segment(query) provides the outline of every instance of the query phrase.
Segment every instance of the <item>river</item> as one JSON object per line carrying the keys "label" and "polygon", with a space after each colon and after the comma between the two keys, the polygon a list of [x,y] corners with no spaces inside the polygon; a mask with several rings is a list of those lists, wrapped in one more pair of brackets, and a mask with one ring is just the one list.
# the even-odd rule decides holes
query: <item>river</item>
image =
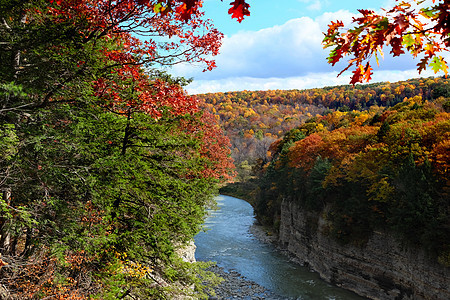
{"label": "river", "polygon": [[249,230],[255,220],[253,213],[253,209],[250,204],[243,200],[227,196],[219,196],[216,198],[219,209],[211,212],[205,223],[207,231],[199,233],[195,238],[196,250],[196,259],[202,261],[216,261],[217,265],[227,270],[234,270],[251,280],[283,297],[291,297],[295,299],[334,299],[350,300],[363,299],[355,294],[329,284],[320,279],[319,275],[308,268],[294,263],[272,246],[261,242],[252,235]]}

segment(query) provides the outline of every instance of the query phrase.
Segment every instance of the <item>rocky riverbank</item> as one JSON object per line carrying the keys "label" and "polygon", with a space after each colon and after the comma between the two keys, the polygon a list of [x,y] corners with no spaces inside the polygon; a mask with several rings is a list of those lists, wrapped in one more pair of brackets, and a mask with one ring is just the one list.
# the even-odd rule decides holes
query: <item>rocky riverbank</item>
{"label": "rocky riverbank", "polygon": [[272,244],[276,246],[277,246],[278,236],[276,233],[262,226],[255,223],[250,227],[249,231],[255,238],[264,243],[268,244]]}
{"label": "rocky riverbank", "polygon": [[218,266],[214,266],[208,269],[224,279],[224,280],[220,285],[215,288],[216,296],[210,296],[209,300],[235,299],[252,300],[286,300],[291,298],[281,297],[254,282],[247,279],[237,272],[232,270],[228,271]]}
{"label": "rocky riverbank", "polygon": [[[209,300],[235,299],[252,300],[257,300],[261,299],[268,300],[287,300],[293,298],[282,297],[263,287],[254,282],[249,280],[234,270],[229,271],[217,266],[214,266],[208,269],[224,279],[224,280],[220,285],[215,288],[216,296],[210,296]],[[265,243],[275,244],[277,240],[277,236],[270,233],[263,227],[255,224],[250,227],[250,233],[257,239]]]}

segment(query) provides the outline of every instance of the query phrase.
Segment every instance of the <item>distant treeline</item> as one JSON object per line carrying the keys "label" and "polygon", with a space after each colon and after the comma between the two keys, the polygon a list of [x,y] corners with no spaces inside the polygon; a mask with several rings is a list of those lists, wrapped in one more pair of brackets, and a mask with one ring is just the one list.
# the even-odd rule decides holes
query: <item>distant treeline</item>
{"label": "distant treeline", "polygon": [[418,78],[393,83],[387,82],[369,84],[352,86],[353,85],[345,85],[302,90],[280,90],[258,91],[248,91],[202,94],[197,96],[209,103],[214,105],[227,103],[231,105],[237,103],[251,107],[262,104],[275,105],[286,105],[293,106],[310,104],[308,105],[323,106],[332,109],[355,109],[359,110],[367,108],[374,105],[385,106],[392,106],[404,100],[405,97],[410,98],[419,95],[425,100],[435,99],[441,97],[450,97],[450,80],[445,78],[431,78]]}
{"label": "distant treeline", "polygon": [[422,100],[441,99],[444,106],[449,105],[450,93],[450,80],[443,78],[419,78],[392,83],[387,82],[353,86],[349,85],[302,90],[243,91],[239,92],[213,93],[197,95],[197,97],[204,101],[203,107],[216,115],[231,141],[236,166],[240,169],[240,164],[248,162],[253,165],[258,158],[267,161],[267,151],[271,143],[282,136],[286,132],[302,124],[308,119],[338,110],[343,112],[355,110],[361,111],[383,107],[390,107],[402,102],[406,99],[420,96]]}

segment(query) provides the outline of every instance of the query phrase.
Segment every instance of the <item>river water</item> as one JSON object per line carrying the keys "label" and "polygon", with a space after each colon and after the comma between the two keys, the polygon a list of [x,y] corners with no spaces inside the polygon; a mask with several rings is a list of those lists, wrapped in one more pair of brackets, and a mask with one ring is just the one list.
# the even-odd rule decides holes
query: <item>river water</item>
{"label": "river water", "polygon": [[205,223],[207,231],[199,233],[195,238],[196,250],[196,259],[202,261],[216,261],[217,265],[227,270],[235,270],[248,279],[257,283],[281,296],[297,299],[335,299],[350,300],[363,299],[355,294],[331,285],[320,279],[319,275],[308,268],[294,263],[284,256],[271,245],[260,242],[249,232],[249,228],[255,221],[252,206],[243,200],[227,196],[217,196],[217,202],[219,209],[211,212]]}

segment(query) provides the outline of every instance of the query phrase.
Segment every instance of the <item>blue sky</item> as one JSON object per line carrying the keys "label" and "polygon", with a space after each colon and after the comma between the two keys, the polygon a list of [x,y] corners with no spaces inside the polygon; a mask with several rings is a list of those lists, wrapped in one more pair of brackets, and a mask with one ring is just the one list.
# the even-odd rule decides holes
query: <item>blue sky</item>
{"label": "blue sky", "polygon": [[[322,48],[321,41],[330,21],[338,19],[349,25],[352,17],[357,13],[357,9],[366,8],[377,10],[391,6],[394,0],[369,0],[359,1],[339,0],[249,0],[251,15],[239,23],[227,13],[230,0],[205,0],[203,7],[206,15],[225,36],[220,53],[216,58],[217,68],[210,72],[202,72],[203,67],[190,64],[181,64],[174,67],[171,72],[175,75],[195,79],[186,89],[190,94],[247,90],[290,89],[302,89],[345,84],[350,81],[350,71],[337,78],[339,71],[345,67],[344,63],[332,67],[326,63],[327,50]],[[417,61],[406,55],[392,59],[387,53],[379,68],[374,64],[374,81],[396,81],[421,76],[425,77],[435,75],[431,72],[427,71],[419,75],[416,70]]]}

